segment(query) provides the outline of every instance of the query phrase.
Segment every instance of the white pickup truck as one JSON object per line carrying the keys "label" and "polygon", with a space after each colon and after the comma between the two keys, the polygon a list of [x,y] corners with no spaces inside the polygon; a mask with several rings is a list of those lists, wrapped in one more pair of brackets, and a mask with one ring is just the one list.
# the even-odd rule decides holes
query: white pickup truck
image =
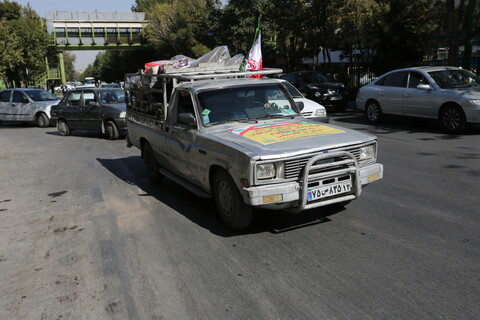
{"label": "white pickup truck", "polygon": [[[364,186],[383,177],[383,165],[376,163],[377,141],[374,136],[348,129],[307,119],[301,116],[302,103],[296,104],[281,80],[247,78],[253,72],[230,71],[204,72],[191,70],[172,70],[162,74],[127,74],[125,84],[127,100],[127,145],[139,148],[150,178],[157,181],[166,176],[200,197],[214,197],[221,218],[227,226],[233,229],[243,229],[251,224],[253,207],[296,212],[332,204],[344,204],[359,197]],[[280,69],[268,69],[255,72],[261,74],[278,73]]]}

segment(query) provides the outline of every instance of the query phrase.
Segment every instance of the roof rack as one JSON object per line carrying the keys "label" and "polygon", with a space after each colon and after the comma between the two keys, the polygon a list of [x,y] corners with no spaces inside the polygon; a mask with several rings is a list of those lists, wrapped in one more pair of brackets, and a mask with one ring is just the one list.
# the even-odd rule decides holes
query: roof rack
{"label": "roof rack", "polygon": [[[129,73],[125,75],[125,89],[135,95],[137,103],[145,105],[145,108],[153,107],[163,109],[163,115],[165,116],[167,112],[167,106],[169,102],[171,93],[168,94],[167,83],[171,82],[171,90],[181,83],[188,82],[193,82],[199,80],[228,79],[226,78],[242,78],[257,75],[265,75],[282,73],[284,70],[277,68],[266,68],[261,70],[243,71],[239,70],[240,65],[225,65],[224,63],[212,62],[210,63],[200,63],[197,67],[185,68],[176,68],[172,65],[165,65],[162,73],[145,73],[141,70],[136,73]],[[157,98],[153,100],[152,95],[158,96],[162,96],[162,103],[153,102],[154,100],[159,102]]]}

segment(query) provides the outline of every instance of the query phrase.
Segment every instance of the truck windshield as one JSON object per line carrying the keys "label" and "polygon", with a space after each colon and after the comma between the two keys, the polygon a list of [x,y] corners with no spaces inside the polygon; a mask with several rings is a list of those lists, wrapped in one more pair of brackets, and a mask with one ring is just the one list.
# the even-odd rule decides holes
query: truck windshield
{"label": "truck windshield", "polygon": [[201,92],[198,95],[200,103],[202,118],[204,124],[211,124],[237,120],[242,119],[249,119],[254,120],[263,118],[292,116],[299,115],[294,102],[290,99],[283,86],[279,85],[258,85],[256,86],[244,86],[240,87],[210,90]]}
{"label": "truck windshield", "polygon": [[29,90],[24,92],[34,101],[48,101],[59,100],[59,98],[53,94],[47,91],[38,89],[40,90]]}

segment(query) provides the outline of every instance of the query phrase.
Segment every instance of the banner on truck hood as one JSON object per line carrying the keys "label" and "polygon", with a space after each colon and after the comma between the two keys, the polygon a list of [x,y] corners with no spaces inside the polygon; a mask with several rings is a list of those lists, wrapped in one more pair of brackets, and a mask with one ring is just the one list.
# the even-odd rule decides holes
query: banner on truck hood
{"label": "banner on truck hood", "polygon": [[233,130],[229,132],[236,134],[265,145],[285,141],[314,136],[337,134],[346,132],[343,130],[337,129],[326,125],[300,121],[290,121],[286,122],[272,123],[269,124],[252,126]]}

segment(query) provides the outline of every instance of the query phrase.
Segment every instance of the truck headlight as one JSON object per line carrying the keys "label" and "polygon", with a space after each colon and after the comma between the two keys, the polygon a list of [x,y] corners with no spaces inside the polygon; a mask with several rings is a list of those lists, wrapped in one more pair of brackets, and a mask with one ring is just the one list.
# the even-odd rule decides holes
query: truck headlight
{"label": "truck headlight", "polygon": [[276,178],[284,178],[284,164],[280,162],[276,163],[269,163],[257,164],[256,167],[256,178],[259,180],[271,179]]}
{"label": "truck headlight", "polygon": [[477,106],[480,106],[480,100],[478,99],[473,99],[469,101],[471,102],[470,103]]}
{"label": "truck headlight", "polygon": [[127,112],[123,111],[119,114],[119,118],[125,118],[126,117],[126,113]]}
{"label": "truck headlight", "polygon": [[371,145],[367,146],[360,148],[360,153],[359,160],[367,160],[374,159],[375,157],[375,147],[374,145]]}

